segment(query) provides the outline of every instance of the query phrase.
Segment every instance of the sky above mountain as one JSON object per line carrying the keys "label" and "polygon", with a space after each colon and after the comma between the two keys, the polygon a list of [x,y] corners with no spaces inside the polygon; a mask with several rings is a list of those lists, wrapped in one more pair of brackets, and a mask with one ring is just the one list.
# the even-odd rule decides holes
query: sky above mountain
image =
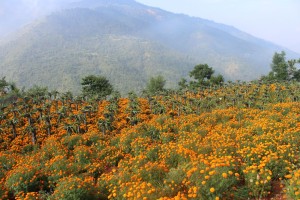
{"label": "sky above mountain", "polygon": [[216,22],[231,25],[241,30],[261,38],[275,43],[288,48],[299,53],[300,53],[300,0],[183,0],[136,0],[139,2],[150,6],[159,7],[163,9],[177,13],[182,13],[215,21]]}

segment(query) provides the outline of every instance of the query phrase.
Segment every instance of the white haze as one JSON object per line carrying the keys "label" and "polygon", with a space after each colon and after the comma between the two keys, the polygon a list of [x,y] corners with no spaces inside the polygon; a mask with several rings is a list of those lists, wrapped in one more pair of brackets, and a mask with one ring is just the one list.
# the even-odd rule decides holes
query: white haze
{"label": "white haze", "polygon": [[21,27],[31,22],[36,19],[49,14],[54,11],[60,10],[62,8],[73,2],[80,1],[78,0],[0,0],[0,36],[4,36],[19,29]]}

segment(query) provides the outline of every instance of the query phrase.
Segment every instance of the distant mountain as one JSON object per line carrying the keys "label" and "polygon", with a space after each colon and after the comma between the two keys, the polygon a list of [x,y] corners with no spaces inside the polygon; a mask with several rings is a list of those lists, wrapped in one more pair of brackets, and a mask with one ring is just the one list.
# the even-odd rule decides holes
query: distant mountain
{"label": "distant mountain", "polygon": [[51,89],[79,93],[80,83],[81,78],[89,74],[95,74],[107,76],[115,87],[124,93],[133,90],[142,90],[150,77],[160,74],[167,78],[168,87],[174,87],[181,77],[186,77],[195,65],[201,63],[207,63],[228,80],[249,80],[254,79],[268,72],[272,56],[275,51],[285,50],[291,56],[293,52],[240,31],[233,27],[203,19],[191,17],[180,14],[175,14],[156,8],[146,6],[131,0],[86,0],[69,4],[64,9],[32,23],[16,34],[13,39],[0,45],[0,76],[6,76],[8,80],[15,80],[19,86],[31,87],[35,84],[47,86]]}

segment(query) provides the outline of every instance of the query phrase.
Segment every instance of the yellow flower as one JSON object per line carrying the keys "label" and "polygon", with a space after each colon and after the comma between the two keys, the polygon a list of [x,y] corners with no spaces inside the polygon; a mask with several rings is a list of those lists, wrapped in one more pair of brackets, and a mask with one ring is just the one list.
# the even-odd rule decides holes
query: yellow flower
{"label": "yellow flower", "polygon": [[213,171],[215,170],[211,171],[210,170],[209,175],[214,175],[215,171]]}
{"label": "yellow flower", "polygon": [[212,188],[210,188],[210,192],[213,193],[215,192],[215,190],[212,186]]}
{"label": "yellow flower", "polygon": [[292,177],[292,175],[290,174],[286,175],[285,174],[285,178],[291,179]]}
{"label": "yellow flower", "polygon": [[222,177],[225,178],[229,177],[228,176],[227,173],[222,173]]}

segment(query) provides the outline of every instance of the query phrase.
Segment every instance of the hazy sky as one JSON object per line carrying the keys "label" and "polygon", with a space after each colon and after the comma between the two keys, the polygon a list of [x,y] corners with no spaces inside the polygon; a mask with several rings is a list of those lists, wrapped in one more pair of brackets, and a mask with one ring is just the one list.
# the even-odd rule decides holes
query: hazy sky
{"label": "hazy sky", "polygon": [[212,20],[216,22],[234,26],[239,29],[255,36],[278,44],[300,53],[300,0],[135,0],[141,3],[177,13],[182,13],[203,18]]}

